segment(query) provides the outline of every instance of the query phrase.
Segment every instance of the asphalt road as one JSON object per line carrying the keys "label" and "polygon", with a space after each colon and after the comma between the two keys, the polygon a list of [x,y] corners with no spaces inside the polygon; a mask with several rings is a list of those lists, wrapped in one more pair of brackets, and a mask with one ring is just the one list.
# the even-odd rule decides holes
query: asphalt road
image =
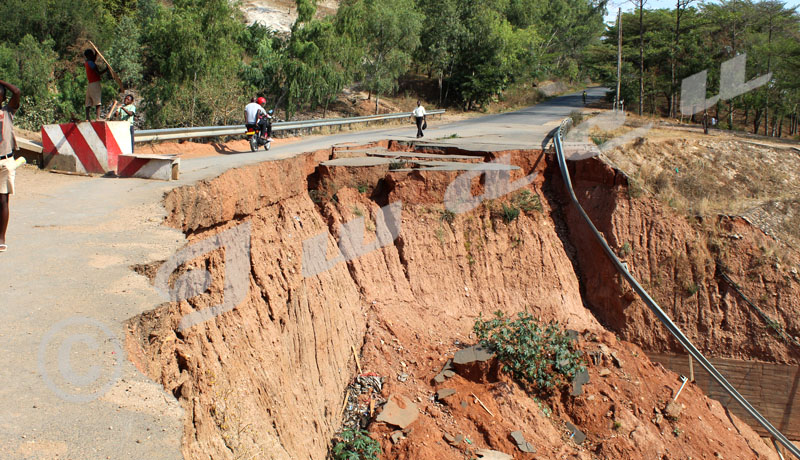
{"label": "asphalt road", "polygon": [[[7,237],[10,251],[0,254],[0,364],[0,456],[4,459],[180,459],[183,413],[175,400],[126,360],[122,339],[124,321],[165,302],[145,280],[130,269],[132,265],[167,259],[186,243],[181,232],[161,226],[164,215],[161,199],[168,189],[218,175],[229,168],[284,158],[346,142],[362,143],[385,138],[414,140],[415,128],[410,126],[313,137],[271,149],[273,150],[182,160],[180,181],[166,182],[132,179],[113,179],[66,176],[26,169],[18,171],[18,194],[11,198],[11,221]],[[481,117],[439,126],[431,119],[424,140],[478,150],[541,147],[546,135],[583,102],[579,92],[515,112]],[[604,90],[597,88],[589,90],[590,99],[603,96]]]}

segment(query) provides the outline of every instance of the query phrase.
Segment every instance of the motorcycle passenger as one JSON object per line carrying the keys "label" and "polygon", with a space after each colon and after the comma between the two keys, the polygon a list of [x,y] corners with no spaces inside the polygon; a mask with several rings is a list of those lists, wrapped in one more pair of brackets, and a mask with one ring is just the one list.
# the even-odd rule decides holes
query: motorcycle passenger
{"label": "motorcycle passenger", "polygon": [[258,97],[257,100],[246,105],[245,110],[245,125],[248,130],[258,130],[261,138],[263,137],[266,131],[267,126],[266,122],[262,121],[262,117],[266,117],[267,113],[263,106],[266,102],[265,97]]}
{"label": "motorcycle passenger", "polygon": [[272,125],[273,113],[274,113],[273,109],[271,109],[267,111],[267,115],[262,120],[266,125],[267,139],[270,143],[272,140]]}

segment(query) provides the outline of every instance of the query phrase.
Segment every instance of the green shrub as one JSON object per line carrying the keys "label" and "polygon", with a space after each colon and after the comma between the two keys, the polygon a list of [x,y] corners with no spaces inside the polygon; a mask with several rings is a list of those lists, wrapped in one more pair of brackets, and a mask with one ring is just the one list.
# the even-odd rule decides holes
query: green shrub
{"label": "green shrub", "polygon": [[532,315],[526,312],[519,312],[516,321],[506,317],[498,310],[493,318],[485,321],[479,315],[473,329],[481,343],[493,350],[504,366],[504,371],[510,372],[516,378],[534,385],[540,390],[545,391],[568,384],[574,375],[585,368],[583,360],[579,351],[574,350],[571,339],[564,333],[557,322],[551,322],[543,327]]}
{"label": "green shrub", "polygon": [[520,213],[520,209],[513,205],[507,206],[504,202],[502,205],[502,211],[501,215],[506,223],[510,223],[518,217]]}
{"label": "green shrub", "polygon": [[440,211],[440,220],[448,223],[452,223],[454,221],[455,217],[455,213],[447,209],[445,209]]}
{"label": "green shrub", "polygon": [[530,212],[535,211],[542,212],[543,210],[541,200],[538,194],[532,193],[528,190],[521,190],[512,198],[512,202],[524,212]]}
{"label": "green shrub", "polygon": [[379,443],[368,436],[368,432],[363,430],[345,430],[335,439],[331,453],[332,460],[377,460],[382,453],[382,451]]}
{"label": "green shrub", "polygon": [[389,170],[394,170],[403,169],[407,166],[405,161],[400,160],[398,161],[394,161],[389,164]]}
{"label": "green shrub", "polygon": [[691,296],[695,295],[700,289],[700,286],[695,283],[691,283],[687,285],[686,290],[687,288],[687,293]]}

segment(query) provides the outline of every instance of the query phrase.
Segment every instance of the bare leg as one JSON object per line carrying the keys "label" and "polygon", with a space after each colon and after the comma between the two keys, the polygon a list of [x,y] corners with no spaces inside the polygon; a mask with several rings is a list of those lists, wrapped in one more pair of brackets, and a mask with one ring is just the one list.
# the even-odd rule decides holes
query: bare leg
{"label": "bare leg", "polygon": [[101,106],[99,105],[97,106],[96,107],[96,120],[100,120],[101,118]]}
{"label": "bare leg", "polygon": [[5,244],[6,232],[9,220],[9,194],[0,194],[0,244]]}
{"label": "bare leg", "polygon": [[90,107],[86,107],[85,110],[85,120],[88,121],[90,120]]}

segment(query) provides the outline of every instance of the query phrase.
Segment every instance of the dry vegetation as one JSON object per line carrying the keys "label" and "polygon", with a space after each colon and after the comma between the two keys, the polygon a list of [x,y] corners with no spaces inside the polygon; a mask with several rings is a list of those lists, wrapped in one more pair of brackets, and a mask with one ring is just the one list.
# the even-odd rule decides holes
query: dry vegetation
{"label": "dry vegetation", "polygon": [[[669,127],[655,127],[644,138],[604,153],[603,158],[633,179],[632,195],[638,194],[643,189],[678,211],[688,215],[705,216],[720,214],[741,215],[760,227],[767,233],[778,238],[796,249],[800,248],[800,149],[788,145],[772,144],[739,138],[727,133],[716,132],[712,135],[706,136],[696,130],[677,129]],[[633,128],[626,126],[612,132],[590,130],[590,137],[597,144]]]}

